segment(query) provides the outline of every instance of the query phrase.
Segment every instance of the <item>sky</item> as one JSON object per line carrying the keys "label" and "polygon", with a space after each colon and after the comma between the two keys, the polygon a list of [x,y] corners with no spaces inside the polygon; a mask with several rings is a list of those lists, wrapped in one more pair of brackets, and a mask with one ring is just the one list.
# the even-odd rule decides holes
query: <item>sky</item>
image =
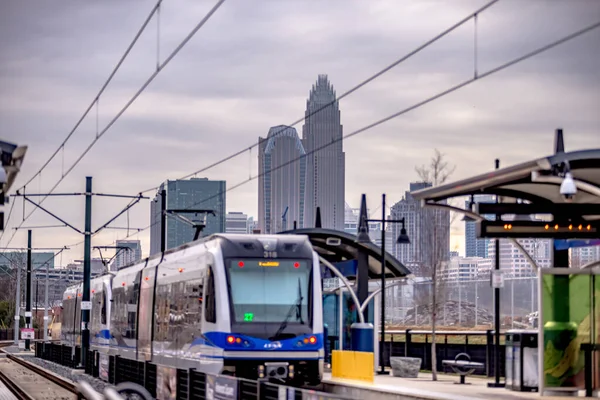
{"label": "sky", "polygon": [[[177,179],[254,144],[273,126],[292,123],[304,116],[308,94],[319,74],[326,74],[340,95],[483,6],[487,1],[307,0],[227,0],[161,72],[58,186],[55,193],[84,192],[86,176],[93,176],[93,192],[135,195],[168,179]],[[346,203],[358,208],[361,194],[366,192],[369,208],[376,209],[384,192],[390,205],[401,199],[411,181],[417,181],[415,166],[427,164],[437,148],[455,168],[451,181],[492,170],[496,157],[505,166],[552,154],[555,128],[564,128],[567,151],[600,146],[600,28],[493,75],[345,141],[346,165]],[[54,153],[88,107],[153,7],[153,2],[107,0],[101,2],[59,1],[1,2],[0,11],[0,140],[29,146],[25,162],[11,192],[24,185]],[[341,118],[345,135],[473,77],[475,66],[479,74],[600,20],[600,2],[593,0],[501,0],[477,16],[477,60],[474,56],[475,22],[470,21],[340,102]],[[26,193],[46,193],[151,75],[216,3],[208,0],[162,2],[159,20],[152,19],[98,103],[54,159],[26,188]],[[228,188],[246,180],[245,184],[227,193],[227,209],[257,216],[257,187],[258,153],[255,148],[197,176],[227,181]],[[45,208],[83,230],[84,197],[50,197],[43,203]],[[61,247],[82,241],[82,235],[68,228],[33,229],[33,247]],[[94,197],[92,228],[101,226],[125,206],[129,200]],[[112,225],[142,229],[149,225],[149,200],[144,200]],[[23,203],[19,197],[0,243],[4,249],[23,218]],[[126,230],[106,230],[92,239],[92,245],[110,245],[127,235]],[[57,225],[56,220],[37,209],[21,226]],[[463,225],[459,217],[453,225],[451,248],[464,253]],[[56,266],[83,257],[81,244],[63,253]],[[17,230],[9,247],[26,247],[26,230]],[[141,240],[145,256],[149,249],[149,230],[130,238]]]}

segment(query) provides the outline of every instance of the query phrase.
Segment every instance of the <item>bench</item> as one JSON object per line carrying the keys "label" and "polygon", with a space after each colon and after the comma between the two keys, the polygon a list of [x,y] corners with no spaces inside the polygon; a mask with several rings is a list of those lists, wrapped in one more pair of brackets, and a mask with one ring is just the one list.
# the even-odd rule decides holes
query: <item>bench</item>
{"label": "bench", "polygon": [[472,362],[469,355],[465,353],[461,353],[456,356],[454,360],[443,360],[442,364],[446,366],[450,366],[454,372],[460,375],[460,381],[454,383],[465,384],[465,377],[473,373],[477,369],[482,369],[486,366],[482,363],[476,362]]}

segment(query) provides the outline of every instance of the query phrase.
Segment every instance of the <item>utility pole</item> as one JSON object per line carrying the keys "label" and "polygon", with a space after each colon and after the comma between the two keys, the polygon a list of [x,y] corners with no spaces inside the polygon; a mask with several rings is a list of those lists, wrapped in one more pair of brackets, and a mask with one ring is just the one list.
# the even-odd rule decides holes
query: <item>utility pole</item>
{"label": "utility pole", "polygon": [[21,274],[22,270],[21,265],[21,260],[19,260],[16,265],[17,278],[16,291],[15,315],[14,318],[14,343],[17,347],[19,343],[19,335],[20,317],[21,295]]}
{"label": "utility pole", "polygon": [[[31,329],[31,278],[32,256],[31,250],[32,246],[32,231],[28,229],[28,238],[27,261],[27,266],[26,301],[26,312],[25,314],[26,318],[26,327]],[[28,351],[30,350],[30,340],[26,338],[25,343],[25,350]]]}
{"label": "utility pole", "polygon": [[46,274],[45,285],[44,308],[44,315],[43,320],[44,332],[43,337],[44,341],[48,341],[48,305],[49,307],[48,301],[49,279],[49,265],[50,264],[46,263]]}
{"label": "utility pole", "polygon": [[[500,292],[501,288],[496,284],[494,288],[494,328],[495,332],[494,361],[494,369],[495,381],[488,383],[488,387],[502,388],[506,385],[500,382],[500,332],[501,326],[500,319]],[[498,275],[501,274],[500,269],[500,250],[499,239],[495,238],[495,262],[494,273]],[[495,168],[497,171],[500,167],[500,159],[495,159]],[[500,222],[500,215],[496,213],[495,220]],[[496,203],[499,203],[499,196],[496,196]]]}
{"label": "utility pole", "polygon": [[83,276],[84,280],[83,284],[82,305],[81,309],[82,311],[82,341],[81,362],[81,366],[85,368],[89,346],[89,323],[90,311],[88,307],[83,307],[84,303],[89,306],[90,300],[91,259],[91,247],[92,191],[92,177],[86,177],[85,208],[84,246],[84,255]]}
{"label": "utility pole", "polygon": [[166,249],[166,190],[162,188],[161,193],[161,254],[162,252],[163,254]]}
{"label": "utility pole", "polygon": [[[66,226],[74,230],[80,234],[84,235],[84,283],[82,296],[81,317],[81,351],[80,366],[85,367],[89,345],[89,325],[91,304],[90,299],[91,257],[91,236],[101,231],[136,204],[142,199],[149,199],[141,194],[134,196],[115,194],[92,193],[92,177],[86,177],[86,193],[62,193],[30,194],[21,194],[17,190],[16,197],[21,196],[27,201],[59,221]],[[30,199],[31,197],[40,196],[79,196],[84,195],[86,199],[85,206],[85,226],[83,231],[69,223]],[[92,204],[91,200],[94,195],[107,197],[126,198],[135,199],[121,211],[102,226],[93,231],[91,227],[91,218]],[[30,296],[28,294],[28,301],[31,302]]]}

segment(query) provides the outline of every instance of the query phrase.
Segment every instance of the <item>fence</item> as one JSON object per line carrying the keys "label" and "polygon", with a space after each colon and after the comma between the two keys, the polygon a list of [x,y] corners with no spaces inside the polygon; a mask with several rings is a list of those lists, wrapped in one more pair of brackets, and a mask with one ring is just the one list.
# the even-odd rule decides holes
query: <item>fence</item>
{"label": "fence", "polygon": [[[437,325],[447,327],[492,327],[493,322],[494,296],[489,279],[479,279],[475,280],[445,281],[438,283],[437,318]],[[432,285],[430,281],[416,283],[412,282],[402,285],[386,289],[386,325],[393,326],[431,327],[431,297]],[[502,327],[508,329],[535,327],[537,322],[533,315],[538,311],[538,294],[537,277],[505,278],[504,287],[500,290],[501,312]]]}
{"label": "fence", "polygon": [[[140,362],[123,358],[118,356],[109,356],[108,371],[108,382],[118,388],[122,383],[127,382],[139,385],[147,390],[153,398],[192,399],[200,400],[217,398],[224,400],[278,400],[282,398],[293,400],[354,400],[350,397],[313,390],[286,386],[267,382],[263,380],[257,381],[222,375],[211,375],[192,369],[186,369],[166,367],[160,367],[149,362]],[[66,345],[51,343],[44,343],[35,347],[37,357],[69,367],[74,368],[81,355],[80,347],[73,349]],[[99,365],[95,352],[89,351],[84,373],[97,378],[100,376]]]}
{"label": "fence", "polygon": [[[14,329],[0,329],[0,341],[14,341]],[[34,329],[35,337],[35,339],[43,339],[43,329]]]}

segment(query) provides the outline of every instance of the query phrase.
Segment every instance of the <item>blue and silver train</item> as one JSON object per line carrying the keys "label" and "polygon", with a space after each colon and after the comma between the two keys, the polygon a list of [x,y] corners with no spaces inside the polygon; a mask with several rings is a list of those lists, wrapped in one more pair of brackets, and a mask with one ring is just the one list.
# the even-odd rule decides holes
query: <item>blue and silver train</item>
{"label": "blue and silver train", "polygon": [[[93,279],[91,283],[90,341],[92,350],[99,363],[99,376],[107,381],[115,357],[139,365],[151,363],[156,366],[157,381],[176,378],[176,370],[193,368],[201,372],[230,375],[252,379],[269,378],[296,385],[317,384],[322,380],[324,351],[321,279],[318,256],[307,237],[299,235],[249,235],[215,234],[153,256],[135,264]],[[62,343],[75,347],[80,345],[82,284],[68,288],[64,293],[61,336]]]}

